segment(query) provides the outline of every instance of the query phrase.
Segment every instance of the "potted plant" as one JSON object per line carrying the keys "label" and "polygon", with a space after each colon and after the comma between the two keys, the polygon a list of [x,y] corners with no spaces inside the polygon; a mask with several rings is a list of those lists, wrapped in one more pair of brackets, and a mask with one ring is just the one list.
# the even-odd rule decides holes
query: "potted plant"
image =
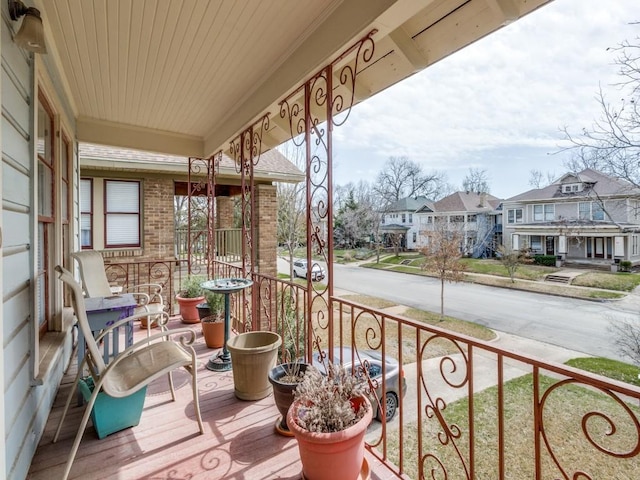
{"label": "potted plant", "polygon": [[279,363],[269,371],[269,381],[273,388],[274,401],[280,413],[280,416],[275,425],[276,432],[285,436],[294,436],[289,428],[287,422],[287,413],[294,399],[294,390],[301,381],[308,366],[308,363],[298,362]]}
{"label": "potted plant", "polygon": [[176,299],[179,305],[183,323],[198,323],[200,320],[196,306],[204,301],[205,297],[201,285],[206,279],[202,276],[198,275],[190,275],[182,282],[180,292],[176,295]]}
{"label": "potted plant", "polygon": [[298,443],[304,478],[311,480],[329,480],[337,478],[345,480],[355,480],[361,477],[361,471],[368,470],[364,455],[364,436],[372,418],[372,407],[366,395],[367,383],[363,378],[353,375],[342,366],[330,363],[327,368],[327,374],[323,375],[316,367],[307,368],[302,380],[297,386],[294,392],[294,401],[289,409],[287,422]]}
{"label": "potted plant", "polygon": [[298,360],[304,357],[305,348],[304,335],[304,316],[296,307],[296,298],[291,292],[282,292],[279,297],[279,307],[278,316],[281,320],[282,347],[278,355],[278,364],[269,371],[269,381],[273,388],[274,401],[280,413],[275,425],[275,431],[282,435],[290,437],[294,435],[287,426],[287,413],[294,399],[293,392],[298,384],[302,379],[308,364]]}
{"label": "potted plant", "polygon": [[221,348],[224,344],[224,330],[225,308],[225,300],[223,294],[219,294],[209,291],[205,291],[204,295],[206,302],[197,305],[198,312],[200,317],[203,336],[207,347],[212,348]]}

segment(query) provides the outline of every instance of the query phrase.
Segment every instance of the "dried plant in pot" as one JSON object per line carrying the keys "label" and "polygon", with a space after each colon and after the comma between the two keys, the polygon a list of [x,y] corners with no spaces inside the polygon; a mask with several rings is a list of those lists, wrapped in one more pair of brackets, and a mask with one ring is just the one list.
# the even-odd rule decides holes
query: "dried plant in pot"
{"label": "dried plant in pot", "polygon": [[[331,480],[337,478],[345,480],[356,480],[362,477],[361,473],[368,469],[364,456],[364,436],[372,418],[372,408],[366,394],[367,384],[365,379],[353,375],[341,365],[328,364],[326,376],[313,366],[307,368],[302,380],[296,387],[294,394],[295,399],[288,411],[287,422],[298,443],[304,478],[308,480]],[[328,470],[327,465],[333,466]]]}

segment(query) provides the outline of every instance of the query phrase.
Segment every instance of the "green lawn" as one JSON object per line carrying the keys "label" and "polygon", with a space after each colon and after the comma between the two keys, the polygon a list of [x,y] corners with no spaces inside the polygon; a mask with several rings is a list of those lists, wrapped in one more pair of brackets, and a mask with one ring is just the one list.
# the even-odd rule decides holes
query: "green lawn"
{"label": "green lawn", "polygon": [[[630,452],[635,448],[638,436],[637,429],[628,412],[604,393],[576,385],[566,385],[553,389],[543,405],[542,426],[546,441],[568,476],[562,475],[552,460],[546,445],[542,443],[542,466],[543,478],[579,478],[633,480],[638,479],[638,455],[627,458],[616,458],[595,448],[585,436],[581,421],[587,421],[590,438],[599,445],[616,452]],[[464,467],[467,462],[469,451],[469,400],[465,398],[448,404],[440,411],[448,427],[460,427],[460,438],[450,438],[443,444],[444,432],[435,415],[423,415],[421,427],[422,441],[421,460],[418,455],[418,425],[414,423],[404,427],[403,452],[405,473],[411,478],[422,478],[417,471],[422,459],[425,463],[421,471],[437,473],[428,478],[467,478]],[[532,409],[533,387],[531,374],[504,383],[504,455],[505,465],[504,478],[515,480],[535,478],[534,447],[534,421]],[[498,387],[492,387],[474,395],[474,415],[475,479],[498,479]],[[388,432],[389,443],[389,457],[392,462],[398,462],[398,431]],[[541,395],[556,384],[558,380],[540,376]],[[612,423],[608,425],[590,417],[591,412],[603,413]],[[636,405],[628,405],[636,420],[640,412]],[[616,426],[614,432],[609,432],[609,426]],[[426,378],[428,388],[432,379]],[[436,459],[442,463],[444,469],[438,465]],[[587,475],[578,475],[579,470]]]}
{"label": "green lawn", "polygon": [[638,376],[640,375],[640,367],[613,360],[600,357],[585,357],[572,359],[566,362],[567,365],[623,382],[638,386],[640,386],[640,380]]}
{"label": "green lawn", "polygon": [[572,285],[620,291],[631,291],[640,284],[640,274],[632,273],[585,272],[572,280]]}
{"label": "green lawn", "polygon": [[[503,277],[509,277],[507,270],[498,260],[492,259],[482,259],[464,258],[460,260],[465,266],[467,272],[474,273],[492,275]],[[546,274],[558,271],[556,267],[548,267],[536,265],[520,265],[516,271],[515,278],[530,280],[542,280]],[[411,262],[402,266],[420,268],[424,262],[424,256],[420,254],[404,254],[399,256],[389,256],[381,259],[381,263],[389,265],[399,265],[408,260]]]}
{"label": "green lawn", "polygon": [[[491,259],[481,259],[465,258],[461,260],[466,266],[468,272],[474,273],[495,275],[505,277],[509,277],[508,272],[499,260]],[[549,267],[529,264],[519,265],[513,277],[528,280],[541,280],[547,274],[560,270],[554,267]]]}

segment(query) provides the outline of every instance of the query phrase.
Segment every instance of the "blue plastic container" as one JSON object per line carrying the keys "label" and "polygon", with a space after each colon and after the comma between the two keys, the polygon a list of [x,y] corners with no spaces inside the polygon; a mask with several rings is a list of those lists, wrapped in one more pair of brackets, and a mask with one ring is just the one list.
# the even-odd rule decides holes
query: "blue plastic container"
{"label": "blue plastic container", "polygon": [[[91,415],[93,425],[100,440],[113,433],[139,424],[146,393],[146,386],[143,389],[129,396],[120,398],[111,397],[104,392],[100,392],[97,397]],[[94,386],[92,377],[86,377],[79,380],[79,388],[86,402],[88,401],[92,393]]]}

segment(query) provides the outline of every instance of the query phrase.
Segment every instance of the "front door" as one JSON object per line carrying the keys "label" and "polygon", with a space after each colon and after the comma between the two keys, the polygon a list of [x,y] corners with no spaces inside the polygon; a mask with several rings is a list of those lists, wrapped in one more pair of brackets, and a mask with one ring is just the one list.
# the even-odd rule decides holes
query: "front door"
{"label": "front door", "polygon": [[594,238],[595,244],[595,255],[593,255],[597,258],[604,258],[604,238],[602,237],[596,237]]}
{"label": "front door", "polygon": [[555,254],[555,250],[554,245],[555,247],[554,237],[552,236],[547,236],[546,239],[546,255],[553,255]]}

